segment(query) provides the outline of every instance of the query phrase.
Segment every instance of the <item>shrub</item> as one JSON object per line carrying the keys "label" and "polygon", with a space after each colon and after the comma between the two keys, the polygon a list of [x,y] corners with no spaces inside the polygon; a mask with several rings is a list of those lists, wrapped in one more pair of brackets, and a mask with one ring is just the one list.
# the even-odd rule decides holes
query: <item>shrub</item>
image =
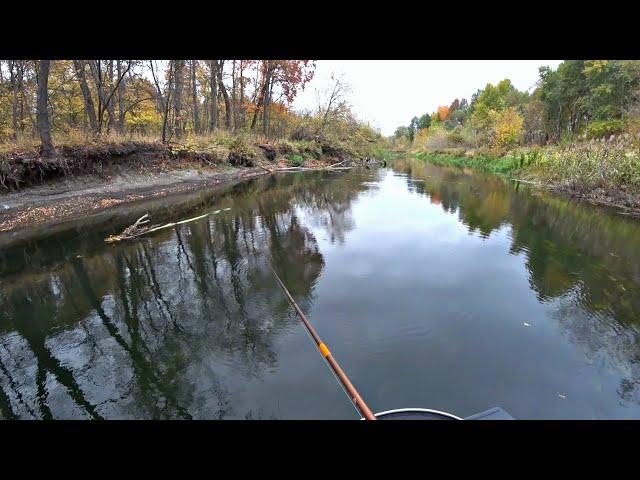
{"label": "shrub", "polygon": [[301,166],[303,165],[305,160],[303,156],[296,154],[294,154],[289,157],[290,163],[294,166]]}
{"label": "shrub", "polygon": [[446,137],[447,142],[451,145],[458,146],[464,145],[465,143],[465,139],[460,131],[453,131],[449,133],[448,133]]}
{"label": "shrub", "polygon": [[608,137],[614,134],[619,134],[624,130],[625,126],[624,122],[621,120],[605,120],[601,121],[595,121],[589,124],[587,128],[587,137],[591,139],[606,137]]}

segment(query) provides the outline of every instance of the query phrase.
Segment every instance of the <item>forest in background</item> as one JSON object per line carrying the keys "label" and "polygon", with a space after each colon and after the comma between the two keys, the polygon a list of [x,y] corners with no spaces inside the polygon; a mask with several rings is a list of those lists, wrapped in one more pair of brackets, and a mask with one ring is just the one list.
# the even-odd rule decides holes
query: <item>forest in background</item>
{"label": "forest in background", "polygon": [[395,147],[412,151],[420,157],[430,159],[436,163],[478,167],[498,173],[515,174],[540,181],[557,182],[578,192],[591,191],[595,189],[640,191],[640,60],[566,60],[555,69],[541,66],[537,83],[532,92],[520,91],[507,78],[495,85],[489,84],[475,93],[470,99],[456,99],[449,105],[440,106],[437,111],[414,117],[407,126],[398,127],[393,137]]}
{"label": "forest in background", "polygon": [[276,151],[297,165],[324,153],[362,157],[372,154],[372,146],[384,141],[381,134],[354,116],[347,100],[349,88],[342,77],[335,77],[327,89],[317,92],[317,108],[312,111],[295,112],[291,106],[297,94],[306,87],[314,75],[315,61],[306,60],[0,60],[0,179],[3,186],[11,172],[7,162],[18,155],[35,154],[44,159],[58,156],[57,146],[100,144],[127,141],[157,142],[200,150],[223,148],[220,162],[227,161],[228,150],[235,150],[238,158],[251,151],[254,143],[279,142],[284,145]]}
{"label": "forest in background", "polygon": [[476,148],[484,146],[507,149],[519,145],[543,145],[565,143],[582,139],[595,139],[628,132],[637,134],[640,130],[640,61],[600,60],[570,60],[562,62],[556,70],[546,66],[540,68],[538,82],[532,92],[520,91],[507,78],[495,85],[489,84],[472,95],[471,99],[456,99],[449,105],[440,106],[437,111],[412,118],[408,126],[399,126],[394,135],[394,139],[407,145],[430,148],[463,147]]}

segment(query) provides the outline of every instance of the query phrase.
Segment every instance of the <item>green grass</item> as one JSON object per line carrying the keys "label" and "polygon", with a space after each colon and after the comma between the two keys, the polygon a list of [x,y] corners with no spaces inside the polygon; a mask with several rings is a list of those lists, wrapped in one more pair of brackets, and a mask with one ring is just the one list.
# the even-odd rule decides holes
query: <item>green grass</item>
{"label": "green grass", "polygon": [[505,175],[512,174],[520,169],[520,162],[519,158],[512,156],[497,158],[482,156],[469,157],[463,156],[457,156],[445,154],[424,152],[420,152],[415,155],[418,159],[428,161],[436,165],[451,166],[462,168],[468,167],[493,173]]}
{"label": "green grass", "polygon": [[379,160],[383,160],[387,162],[396,158],[396,154],[393,152],[384,148],[376,146],[373,150],[373,157]]}
{"label": "green grass", "polygon": [[439,153],[423,151],[415,153],[416,158],[438,165],[471,168],[511,177],[526,178],[540,182],[570,185],[575,188],[587,190],[601,188],[612,190],[627,190],[640,192],[640,146],[631,139],[619,139],[615,141],[595,141],[576,143],[565,146],[551,146],[543,148],[523,148],[504,156],[477,155],[469,156],[459,154]]}

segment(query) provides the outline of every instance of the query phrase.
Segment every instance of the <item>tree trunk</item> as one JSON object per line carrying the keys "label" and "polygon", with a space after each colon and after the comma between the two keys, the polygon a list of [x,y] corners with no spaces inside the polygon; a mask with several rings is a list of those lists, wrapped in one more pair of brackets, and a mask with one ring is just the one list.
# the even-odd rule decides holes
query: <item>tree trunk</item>
{"label": "tree trunk", "polygon": [[17,70],[17,62],[13,60],[7,61],[9,68],[10,78],[10,82],[12,89],[12,123],[13,133],[12,135],[14,140],[17,140],[18,134],[18,91],[17,72],[13,69]]}
{"label": "tree trunk", "polygon": [[37,122],[41,145],[40,153],[43,158],[50,158],[54,156],[55,152],[51,136],[51,130],[48,112],[48,81],[50,66],[50,60],[40,60],[38,63],[37,94]]}
{"label": "tree trunk", "polygon": [[120,82],[118,85],[118,130],[119,134],[124,135],[125,133],[125,118],[126,110],[125,103],[126,83],[125,79],[126,75],[122,73],[122,67],[121,60],[117,60],[117,75]]}
{"label": "tree trunk", "polygon": [[260,109],[264,102],[266,91],[268,87],[268,65],[265,71],[265,77],[263,85],[260,92],[252,120],[250,128],[253,131],[255,127]]}
{"label": "tree trunk", "polygon": [[166,141],[166,135],[168,111],[169,107],[170,95],[172,80],[173,64],[169,61],[169,67],[168,78],[166,88],[166,99],[158,80],[160,71],[156,72],[157,67],[154,66],[154,61],[149,59],[149,64],[151,73],[156,90],[157,95],[156,96],[158,104],[157,107],[159,112],[162,116],[162,137],[161,137],[163,145]]}
{"label": "tree trunk", "polygon": [[[107,133],[109,133],[112,127],[116,128],[115,109],[115,103],[112,98],[111,100],[107,99],[107,109],[109,121],[107,128]],[[114,85],[114,69],[113,60],[109,60],[108,67],[108,91],[113,91]],[[108,94],[104,96],[108,98]]]}
{"label": "tree trunk", "polygon": [[27,62],[23,61],[18,62],[19,69],[17,70],[18,76],[17,81],[17,85],[20,98],[19,107],[19,114],[18,116],[20,134],[24,134],[25,122],[26,100],[25,98],[26,94],[24,82],[24,78],[26,66]]}
{"label": "tree trunk", "polygon": [[240,60],[240,96],[239,121],[240,125],[244,130],[245,124],[245,116],[244,95],[244,80],[243,75],[244,65],[243,60]]}
{"label": "tree trunk", "polygon": [[23,63],[22,74],[23,81],[21,83],[21,89],[23,109],[23,115],[26,110],[32,130],[32,136],[35,138],[37,134],[37,123],[35,117],[34,119],[33,110],[31,107],[30,98],[32,95],[32,91],[28,91],[28,87],[24,81],[24,73],[30,63],[32,66],[33,64],[34,72],[37,61],[33,60],[34,61],[26,61]]}
{"label": "tree trunk", "polygon": [[218,97],[217,80],[218,60],[210,60],[210,124],[209,128],[210,132],[214,132],[217,128],[218,112],[218,103],[217,99]]}
{"label": "tree trunk", "polygon": [[173,130],[176,138],[181,138],[184,131],[184,125],[182,117],[182,94],[184,74],[184,60],[174,60],[174,91],[173,93],[174,97],[173,101],[174,111],[174,121]]}
{"label": "tree trunk", "polygon": [[272,65],[270,60],[268,60],[267,72],[265,80],[266,88],[264,99],[263,128],[263,132],[266,137],[270,136],[269,135],[270,108],[272,92],[272,83],[273,85],[272,76]]}
{"label": "tree trunk", "polygon": [[191,64],[191,78],[192,100],[193,106],[194,126],[194,130],[196,134],[201,134],[201,127],[199,106],[199,102],[197,88],[196,73],[197,61],[192,59]]}
{"label": "tree trunk", "polygon": [[[167,88],[167,92],[166,99],[163,100],[163,115],[162,138],[162,144],[166,143],[166,136],[168,119],[169,115],[169,111],[171,99],[171,93],[173,88],[174,76],[174,67],[173,62],[169,62],[169,76]],[[162,99],[162,93],[160,90],[158,83],[158,90],[160,93]]]}
{"label": "tree trunk", "polygon": [[225,86],[223,82],[222,70],[223,65],[222,62],[217,70],[217,75],[219,87],[224,99],[225,107],[225,117],[226,127],[229,131],[233,131],[233,107],[231,103],[229,95]]}
{"label": "tree trunk", "polygon": [[92,76],[98,95],[97,129],[97,133],[100,134],[102,130],[105,97],[104,92],[103,78],[100,61],[98,60],[89,60],[88,62]]}
{"label": "tree trunk", "polygon": [[232,120],[235,128],[237,124],[237,105],[236,82],[236,60],[232,60],[232,82],[231,99],[231,103],[232,109],[231,109],[233,116]]}
{"label": "tree trunk", "polygon": [[83,96],[85,108],[89,121],[91,132],[96,133],[98,129],[95,109],[91,93],[86,80],[85,69],[85,65],[83,60],[75,60],[73,61],[76,74]]}

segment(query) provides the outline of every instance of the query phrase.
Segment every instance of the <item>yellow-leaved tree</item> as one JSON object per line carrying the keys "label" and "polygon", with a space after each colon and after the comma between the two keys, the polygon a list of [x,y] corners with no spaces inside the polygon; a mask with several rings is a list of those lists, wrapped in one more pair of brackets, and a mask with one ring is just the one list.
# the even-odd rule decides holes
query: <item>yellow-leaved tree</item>
{"label": "yellow-leaved tree", "polygon": [[429,136],[429,128],[423,128],[418,131],[415,138],[415,145],[419,147],[424,147]]}
{"label": "yellow-leaved tree", "polygon": [[524,119],[515,107],[510,107],[501,112],[492,112],[494,127],[493,144],[498,147],[509,148],[514,146],[521,140],[524,130]]}

